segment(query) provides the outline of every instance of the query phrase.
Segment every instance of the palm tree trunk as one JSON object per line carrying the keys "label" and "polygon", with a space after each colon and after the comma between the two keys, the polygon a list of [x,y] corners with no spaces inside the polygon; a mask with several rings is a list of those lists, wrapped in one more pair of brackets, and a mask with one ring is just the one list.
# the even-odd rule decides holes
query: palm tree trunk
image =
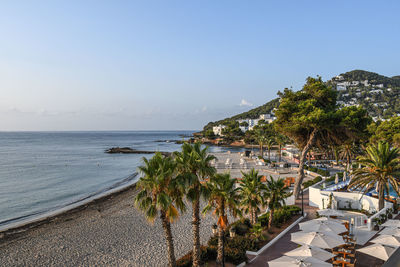
{"label": "palm tree trunk", "polygon": [[[224,230],[220,224],[219,226],[218,231],[218,242],[217,257],[216,261],[217,265],[223,266],[224,250]],[[224,217],[225,216],[224,205],[222,202],[220,209],[220,216]]]}
{"label": "palm tree trunk", "polygon": [[281,162],[281,157],[282,151],[281,153],[282,149],[282,145],[280,143],[279,148],[279,162]]}
{"label": "palm tree trunk", "polygon": [[169,263],[168,266],[171,267],[175,267],[176,265],[176,261],[174,249],[173,239],[171,229],[171,225],[169,220],[168,220],[166,215],[164,211],[161,211],[160,216],[166,239],[168,251],[168,259]]}
{"label": "palm tree trunk", "polygon": [[307,143],[304,147],[301,154],[299,165],[299,173],[298,177],[295,182],[294,188],[294,192],[293,192],[295,199],[299,198],[301,186],[303,180],[305,176],[304,173],[304,166],[308,152],[313,145],[314,145],[316,137],[318,130],[314,128],[310,135]]}
{"label": "palm tree trunk", "polygon": [[384,200],[385,202],[384,195],[384,187],[383,185],[379,185],[378,187],[379,189],[378,196],[379,194],[379,199],[378,206],[379,210],[382,210],[383,209],[385,205]]}
{"label": "palm tree trunk", "polygon": [[268,222],[268,229],[270,229],[272,224],[274,211],[273,209],[270,209],[270,214]]}
{"label": "palm tree trunk", "polygon": [[200,265],[200,236],[199,231],[200,219],[199,212],[200,208],[200,204],[199,197],[197,197],[197,199],[193,201],[192,208],[193,208],[192,219],[193,242],[193,266],[195,267],[199,267]]}
{"label": "palm tree trunk", "polygon": [[271,150],[269,146],[268,151],[268,159],[270,162],[270,150]]}

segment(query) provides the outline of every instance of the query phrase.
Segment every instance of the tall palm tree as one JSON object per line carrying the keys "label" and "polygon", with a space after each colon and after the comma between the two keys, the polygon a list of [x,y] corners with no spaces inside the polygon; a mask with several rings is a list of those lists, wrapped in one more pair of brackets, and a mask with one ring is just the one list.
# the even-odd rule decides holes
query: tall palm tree
{"label": "tall palm tree", "polygon": [[244,213],[250,215],[250,220],[252,224],[257,224],[257,217],[264,199],[262,195],[263,190],[265,190],[265,185],[261,182],[262,176],[257,173],[259,172],[253,169],[246,173],[242,172],[243,178],[239,182],[239,186],[238,190],[240,199],[240,204],[244,209]]}
{"label": "tall palm tree", "polygon": [[397,148],[391,148],[389,144],[382,141],[375,145],[369,145],[366,149],[366,155],[358,157],[358,161],[363,167],[355,170],[353,173],[353,177],[350,182],[349,187],[357,189],[366,189],[366,192],[373,188],[377,188],[379,200],[379,210],[384,209],[384,195],[389,193],[389,183],[395,191],[400,194],[399,182],[400,174],[400,150]]}
{"label": "tall palm tree", "polygon": [[282,149],[288,142],[288,138],[285,136],[281,134],[277,133],[275,140],[278,145],[278,148],[279,160],[277,161],[281,162],[282,156]]}
{"label": "tall palm tree", "polygon": [[267,140],[267,137],[264,131],[260,130],[259,129],[256,133],[256,140],[259,145],[260,156],[263,157],[263,147]]}
{"label": "tall palm tree", "polygon": [[346,143],[342,145],[341,150],[341,154],[342,158],[346,160],[346,169],[349,173],[350,169],[351,163],[354,156],[355,152],[354,144],[352,143]]}
{"label": "tall palm tree", "polygon": [[285,199],[291,195],[291,193],[286,192],[285,189],[285,184],[283,179],[279,177],[276,181],[270,175],[270,179],[267,180],[266,189],[266,190],[264,194],[264,198],[266,203],[266,205],[269,209],[269,215],[268,228],[270,228],[272,223],[275,210],[285,205]]}
{"label": "tall palm tree", "polygon": [[274,144],[275,146],[275,139],[272,137],[268,137],[266,140],[265,144],[266,144],[268,152],[268,161],[270,161],[270,152],[273,146]]}
{"label": "tall palm tree", "polygon": [[240,210],[238,209],[239,203],[237,195],[237,190],[235,187],[236,179],[231,179],[229,172],[224,174],[216,174],[210,178],[206,185],[210,193],[208,203],[203,210],[203,214],[205,214],[211,210],[218,216],[218,238],[217,263],[219,265],[223,264],[224,238],[224,231],[228,224],[227,215],[227,209],[235,217],[240,214]]}
{"label": "tall palm tree", "polygon": [[158,152],[149,160],[143,157],[144,165],[138,168],[143,175],[137,184],[141,191],[137,195],[135,198],[135,204],[139,209],[143,211],[147,219],[153,223],[159,212],[163,229],[165,234],[168,250],[168,254],[169,266],[172,267],[176,266],[176,260],[174,250],[173,238],[171,231],[171,224],[179,215],[178,209],[184,212],[185,208],[183,200],[183,192],[182,187],[177,184],[176,174],[175,176],[176,165],[173,159],[169,157],[165,157],[160,153]]}
{"label": "tall palm tree", "polygon": [[202,148],[200,143],[191,144],[185,143],[182,146],[182,152],[174,152],[175,159],[182,184],[185,184],[186,190],[186,198],[192,203],[192,219],[193,241],[193,266],[200,266],[200,236],[199,232],[200,220],[200,197],[207,199],[208,191],[204,183],[206,177],[211,177],[215,174],[216,170],[215,168],[211,166],[211,161],[216,158],[208,153],[208,147]]}

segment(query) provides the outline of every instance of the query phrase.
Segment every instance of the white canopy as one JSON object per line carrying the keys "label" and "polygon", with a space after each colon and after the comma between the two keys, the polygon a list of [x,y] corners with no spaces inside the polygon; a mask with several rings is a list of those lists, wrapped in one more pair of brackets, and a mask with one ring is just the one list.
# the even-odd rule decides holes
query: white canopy
{"label": "white canopy", "polygon": [[386,245],[390,246],[394,246],[396,247],[400,246],[400,237],[392,235],[378,235],[377,237],[370,241],[373,243]]}
{"label": "white canopy", "polygon": [[325,220],[315,219],[313,220],[307,221],[299,224],[300,229],[304,231],[311,232],[331,232],[337,234],[339,234],[347,231],[346,227],[342,224],[336,221],[332,220]]}
{"label": "white canopy", "polygon": [[392,247],[380,244],[374,244],[356,250],[359,252],[361,252],[375,257],[381,259],[385,261],[390,257],[397,248],[398,247]]}
{"label": "white canopy", "polygon": [[400,220],[390,219],[388,220],[383,224],[382,225],[382,226],[387,227],[400,227]]}
{"label": "white canopy", "polygon": [[400,236],[400,228],[394,227],[386,227],[381,231],[378,233],[381,235],[389,235]]}
{"label": "white canopy", "polygon": [[342,216],[344,215],[342,211],[337,210],[333,209],[322,209],[317,211],[320,216]]}
{"label": "white canopy", "polygon": [[307,245],[315,246],[321,248],[331,249],[338,246],[345,244],[345,243],[342,237],[336,234],[327,232],[309,232],[299,231],[301,232],[296,232],[291,234],[291,241],[302,245],[304,244]]}
{"label": "white canopy", "polygon": [[310,257],[301,259],[299,258],[291,257],[287,256],[283,256],[281,257],[276,259],[268,262],[269,267],[310,267],[314,266],[319,267],[325,267],[332,266],[332,264],[327,263],[317,259]]}
{"label": "white canopy", "polygon": [[298,258],[303,259],[308,257],[312,257],[316,259],[318,259],[322,261],[326,261],[330,259],[335,256],[335,255],[323,249],[313,246],[306,245],[302,245],[302,246],[295,249],[291,251],[284,253],[284,255]]}

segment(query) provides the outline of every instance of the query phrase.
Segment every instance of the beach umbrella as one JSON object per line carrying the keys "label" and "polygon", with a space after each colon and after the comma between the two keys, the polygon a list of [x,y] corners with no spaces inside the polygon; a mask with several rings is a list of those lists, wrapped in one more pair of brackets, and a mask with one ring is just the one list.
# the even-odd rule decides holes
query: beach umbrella
{"label": "beach umbrella", "polygon": [[399,247],[400,245],[400,237],[392,235],[378,235],[377,237],[370,241],[371,242],[373,243],[386,245],[391,246]]}
{"label": "beach umbrella", "polygon": [[343,181],[346,181],[347,179],[347,174],[346,170],[343,174]]}
{"label": "beach umbrella", "polygon": [[317,259],[311,257],[305,258],[298,258],[286,256],[281,257],[268,262],[269,267],[313,267],[311,266],[325,267],[332,266],[332,264],[327,263]]}
{"label": "beach umbrella", "polygon": [[388,219],[390,220],[388,220],[383,224],[382,225],[382,226],[387,227],[400,227],[400,220]]}
{"label": "beach umbrella", "polygon": [[302,245],[302,246],[288,252],[284,253],[284,255],[292,257],[301,258],[313,257],[322,261],[326,261],[330,259],[335,256],[335,255],[323,249],[317,247],[306,245]]}
{"label": "beach umbrella", "polygon": [[393,247],[385,245],[379,244],[374,244],[367,246],[356,250],[359,252],[364,253],[383,260],[386,261],[393,253],[397,248],[398,247]]}
{"label": "beach umbrella", "polygon": [[383,235],[389,235],[400,236],[400,228],[394,227],[385,227],[383,230],[378,233],[378,234]]}
{"label": "beach umbrella", "polygon": [[291,241],[295,243],[308,245],[314,246],[322,248],[331,249],[338,246],[345,244],[345,243],[342,237],[336,234],[331,233],[327,232],[309,232],[299,231],[301,232],[296,232],[291,234]]}
{"label": "beach umbrella", "polygon": [[317,211],[320,216],[342,216],[344,215],[342,211],[337,210],[333,209],[322,209]]}
{"label": "beach umbrella", "polygon": [[346,227],[342,224],[332,220],[324,220],[314,219],[316,220],[305,221],[307,222],[299,223],[299,225],[300,229],[306,232],[331,232],[335,234],[339,234],[341,233],[348,232],[347,231]]}
{"label": "beach umbrella", "polygon": [[336,173],[335,178],[335,184],[338,184],[339,182],[339,177],[338,173]]}

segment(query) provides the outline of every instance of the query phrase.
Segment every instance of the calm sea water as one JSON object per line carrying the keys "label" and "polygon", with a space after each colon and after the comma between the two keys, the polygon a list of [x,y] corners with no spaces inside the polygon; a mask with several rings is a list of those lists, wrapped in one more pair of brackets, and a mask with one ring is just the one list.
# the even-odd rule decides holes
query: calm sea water
{"label": "calm sea water", "polygon": [[[155,150],[172,152],[180,149],[180,145],[170,142],[158,142],[164,140],[182,140],[181,135],[189,135],[193,132],[137,132],[0,132],[0,226],[4,227],[18,221],[30,219],[46,212],[59,209],[69,204],[100,193],[125,183],[134,182],[139,176],[132,177],[141,163],[143,155],[148,157],[152,155],[125,154],[105,154],[104,150],[111,147],[130,147],[140,150]],[[216,152],[225,150],[227,148],[211,147],[210,151]]]}

